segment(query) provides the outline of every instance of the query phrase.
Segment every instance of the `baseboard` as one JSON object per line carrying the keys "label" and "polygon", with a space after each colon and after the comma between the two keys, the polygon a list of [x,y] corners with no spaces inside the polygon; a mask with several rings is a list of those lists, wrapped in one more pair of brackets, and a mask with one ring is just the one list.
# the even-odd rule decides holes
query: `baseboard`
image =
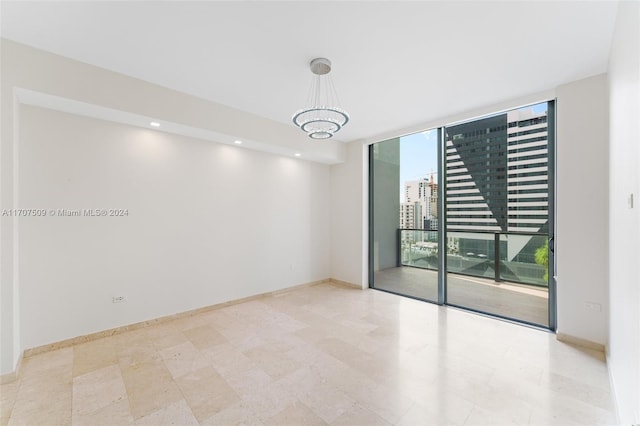
{"label": "baseboard", "polygon": [[[321,284],[330,282],[331,280],[330,278],[326,278],[321,280],[310,282],[289,287],[271,292],[258,295],[259,298],[263,297],[276,296],[300,289]],[[230,303],[232,304],[242,303],[240,301],[234,301]],[[246,300],[241,300],[244,301]]]}
{"label": "baseboard", "polygon": [[[24,350],[23,355],[26,358],[51,351],[60,349],[123,333],[188,317],[218,309],[250,301],[268,297],[275,297],[294,290],[324,283],[328,283],[332,280],[328,278],[320,280],[306,283],[246,297],[183,312],[106,330],[101,331],[64,340]],[[14,379],[19,376],[15,372],[5,375]]]}
{"label": "baseboard", "polygon": [[333,278],[330,278],[328,281],[331,283],[351,288],[362,290],[362,286],[357,284]]}
{"label": "baseboard", "polygon": [[590,341],[590,340],[580,338],[566,334],[557,332],[556,335],[556,339],[562,342],[571,344],[585,348],[590,349],[596,350],[605,353],[605,346],[602,344]]}
{"label": "baseboard", "polygon": [[1,375],[0,376],[0,385],[2,385],[14,382],[17,378],[18,376],[17,369],[16,371],[9,373]]}

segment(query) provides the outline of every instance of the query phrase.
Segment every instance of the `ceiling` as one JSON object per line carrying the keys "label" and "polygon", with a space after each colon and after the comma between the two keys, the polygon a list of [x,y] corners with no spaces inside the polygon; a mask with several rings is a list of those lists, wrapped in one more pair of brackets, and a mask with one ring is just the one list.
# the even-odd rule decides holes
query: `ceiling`
{"label": "ceiling", "polygon": [[330,1],[298,2],[242,1],[220,2],[127,2],[0,2],[2,37],[288,124],[294,111],[304,106],[311,81],[308,62],[321,55],[333,61],[332,77],[344,108],[350,113],[351,121],[336,137],[343,141],[368,138],[476,108],[555,88],[559,85],[606,71],[618,2],[610,1],[540,1],[344,2]]}

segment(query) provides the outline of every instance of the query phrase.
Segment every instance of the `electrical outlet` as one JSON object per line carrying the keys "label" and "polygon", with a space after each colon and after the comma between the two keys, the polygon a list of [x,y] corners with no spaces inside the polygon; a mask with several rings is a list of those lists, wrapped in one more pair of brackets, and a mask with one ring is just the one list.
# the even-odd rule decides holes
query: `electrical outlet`
{"label": "electrical outlet", "polygon": [[112,303],[120,303],[125,301],[126,300],[125,296],[113,296],[112,301]]}

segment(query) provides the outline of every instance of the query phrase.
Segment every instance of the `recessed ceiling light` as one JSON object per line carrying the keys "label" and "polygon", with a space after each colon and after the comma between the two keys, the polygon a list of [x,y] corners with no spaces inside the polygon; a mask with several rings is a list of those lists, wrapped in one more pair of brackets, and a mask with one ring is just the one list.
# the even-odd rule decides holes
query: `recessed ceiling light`
{"label": "recessed ceiling light", "polygon": [[234,143],[238,145],[242,145],[240,144],[244,143],[240,140],[235,140]]}
{"label": "recessed ceiling light", "polygon": [[294,156],[299,157],[302,155],[299,153],[295,153]]}
{"label": "recessed ceiling light", "polygon": [[153,121],[149,123],[151,125],[149,126],[156,127],[160,127],[160,123]]}

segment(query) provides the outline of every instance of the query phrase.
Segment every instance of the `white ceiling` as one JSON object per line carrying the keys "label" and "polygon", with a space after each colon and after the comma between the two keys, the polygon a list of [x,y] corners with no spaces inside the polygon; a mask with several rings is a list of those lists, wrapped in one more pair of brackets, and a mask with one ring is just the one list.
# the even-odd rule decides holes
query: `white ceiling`
{"label": "white ceiling", "polygon": [[411,2],[339,2],[335,1],[295,2],[177,2],[0,2],[2,37],[289,124],[293,112],[305,104],[311,79],[308,62],[321,55],[333,61],[332,76],[343,106],[351,115],[351,122],[337,136],[344,141],[366,138],[423,123],[452,114],[554,88],[560,84],[606,71],[618,2],[611,1]]}

